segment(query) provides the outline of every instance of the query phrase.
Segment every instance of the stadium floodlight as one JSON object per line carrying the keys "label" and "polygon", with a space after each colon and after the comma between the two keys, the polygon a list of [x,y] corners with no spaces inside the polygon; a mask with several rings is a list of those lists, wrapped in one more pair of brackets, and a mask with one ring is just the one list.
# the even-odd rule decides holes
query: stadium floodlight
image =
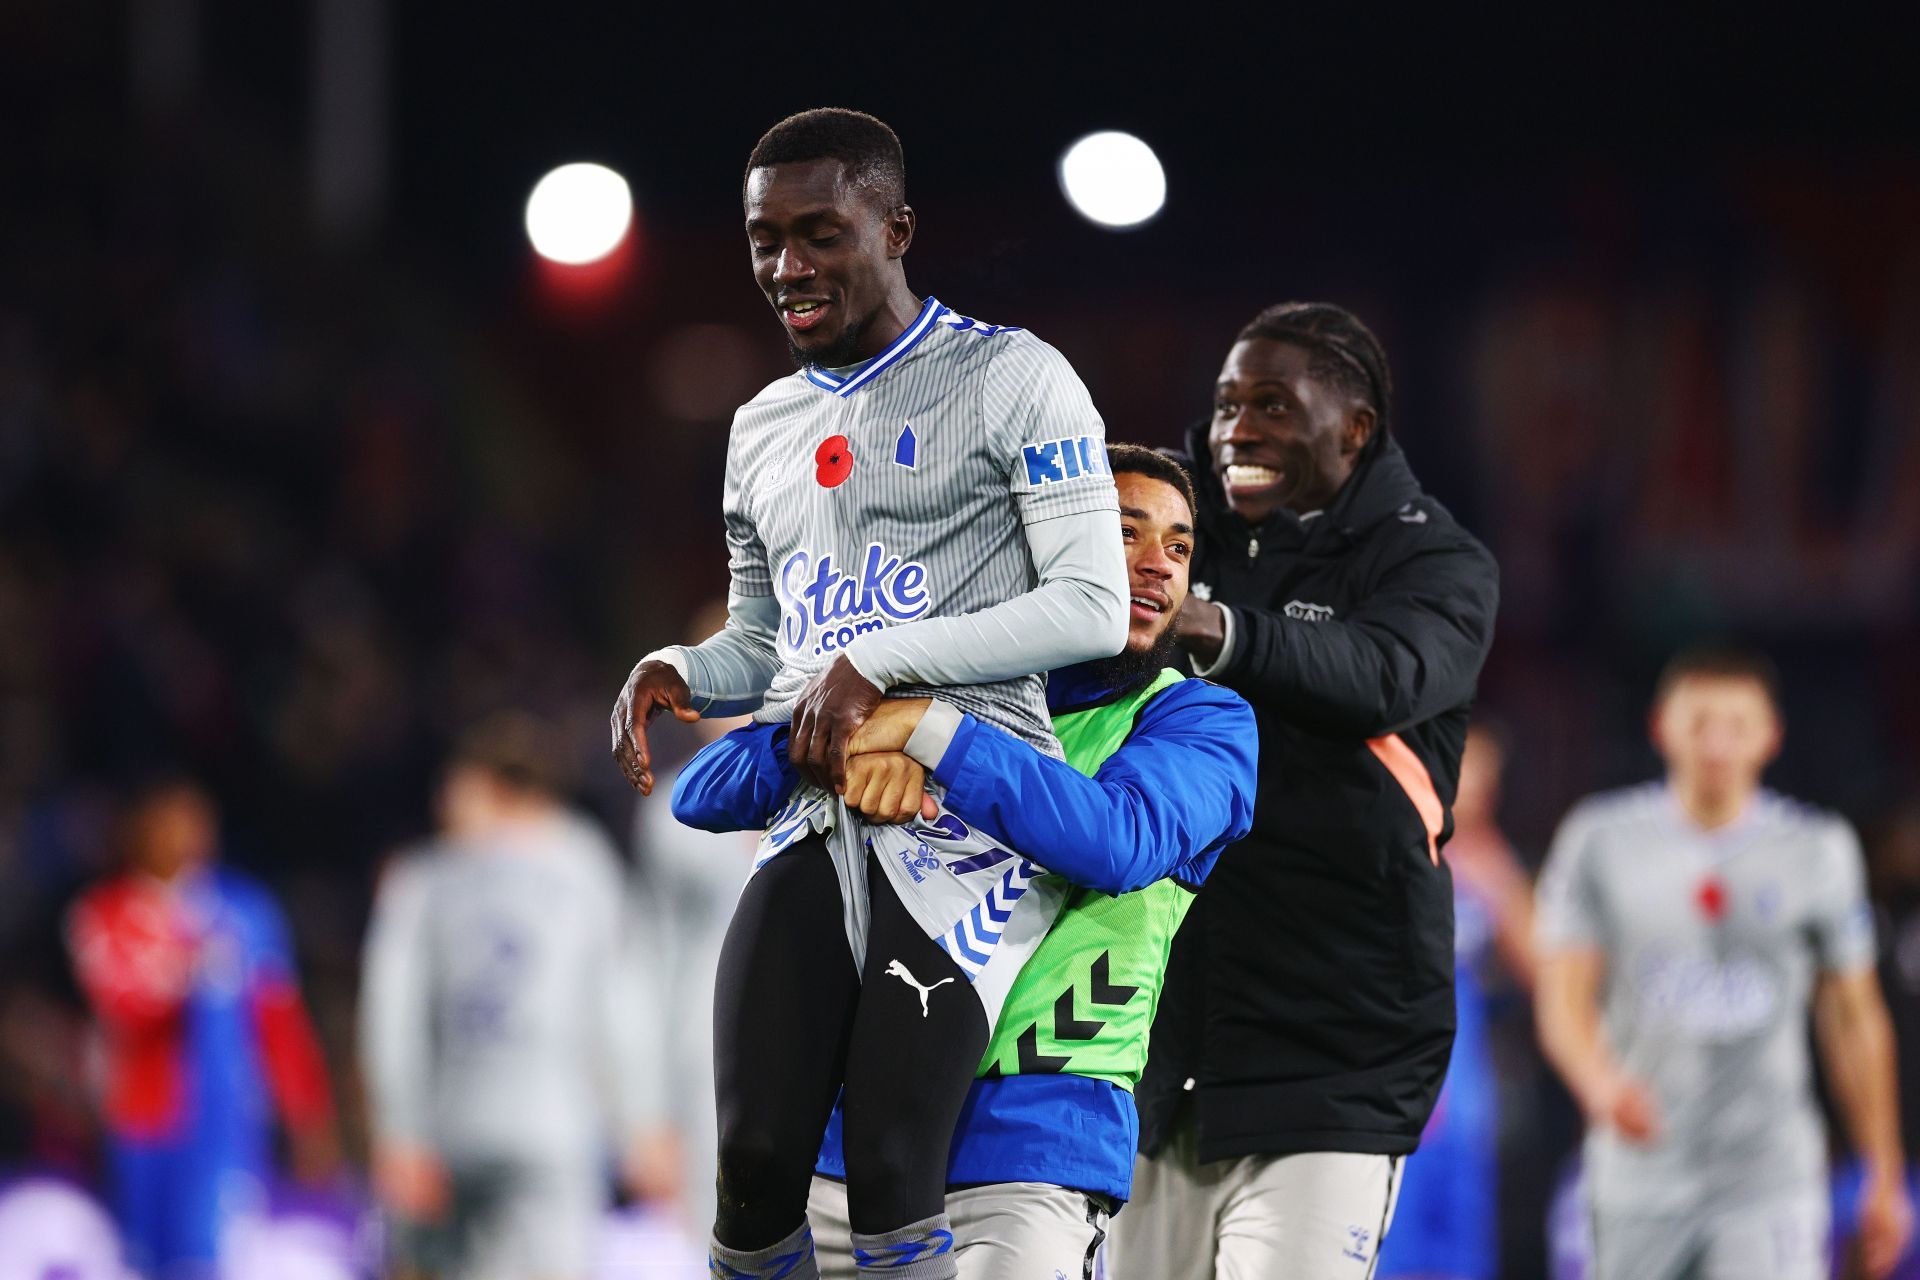
{"label": "stadium floodlight", "polygon": [[632,223],[633,207],[628,183],[617,172],[598,164],[582,162],[562,165],[549,172],[535,185],[525,208],[525,227],[533,247],[543,258],[566,265],[585,265],[605,257],[618,247]]}
{"label": "stadium floodlight", "polygon": [[1105,130],[1081,138],[1064,151],[1057,170],[1062,190],[1076,211],[1098,225],[1118,230],[1135,228],[1152,219],[1165,204],[1166,180],[1162,165],[1147,143],[1128,133]]}

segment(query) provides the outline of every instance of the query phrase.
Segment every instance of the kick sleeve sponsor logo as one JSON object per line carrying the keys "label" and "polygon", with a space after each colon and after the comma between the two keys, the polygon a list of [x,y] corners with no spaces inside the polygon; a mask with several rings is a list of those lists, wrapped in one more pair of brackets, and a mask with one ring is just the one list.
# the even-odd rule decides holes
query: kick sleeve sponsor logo
{"label": "kick sleeve sponsor logo", "polygon": [[880,543],[869,543],[856,565],[844,571],[829,553],[818,555],[804,548],[791,553],[781,566],[775,583],[784,606],[782,641],[791,652],[821,655],[844,649],[859,635],[924,615],[931,605],[925,565],[889,555]]}
{"label": "kick sleeve sponsor logo", "polygon": [[1104,444],[1099,438],[1082,435],[1024,445],[1022,453],[1028,487],[1033,488],[1080,478],[1084,475],[1109,474]]}

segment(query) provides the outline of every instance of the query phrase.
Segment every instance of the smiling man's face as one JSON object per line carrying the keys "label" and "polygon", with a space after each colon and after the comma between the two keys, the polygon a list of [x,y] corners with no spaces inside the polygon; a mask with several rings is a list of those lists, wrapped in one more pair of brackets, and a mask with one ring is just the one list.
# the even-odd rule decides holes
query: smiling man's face
{"label": "smiling man's face", "polygon": [[878,191],[850,177],[846,163],[832,158],[756,168],[749,173],[745,189],[746,224],[756,280],[779,316],[797,362],[837,368],[870,357],[896,335],[877,331],[872,322],[886,305],[897,267],[912,239],[915,218],[909,207],[883,208]]}
{"label": "smiling man's face", "polygon": [[1304,514],[1324,509],[1348,479],[1374,427],[1374,409],[1338,385],[1311,372],[1312,352],[1297,343],[1252,337],[1234,344],[1217,380],[1209,438],[1212,460],[1230,508],[1251,524],[1260,524],[1278,508]]}

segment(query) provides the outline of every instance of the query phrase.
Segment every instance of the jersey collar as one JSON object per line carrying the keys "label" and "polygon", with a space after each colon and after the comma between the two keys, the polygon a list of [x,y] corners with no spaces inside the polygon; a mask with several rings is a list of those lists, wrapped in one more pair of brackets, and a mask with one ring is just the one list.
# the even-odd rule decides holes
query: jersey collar
{"label": "jersey collar", "polygon": [[838,373],[810,364],[804,368],[805,377],[816,386],[842,398],[848,397],[901,359],[927,336],[935,324],[949,310],[929,295],[915,319],[899,337],[877,356],[844,372]]}

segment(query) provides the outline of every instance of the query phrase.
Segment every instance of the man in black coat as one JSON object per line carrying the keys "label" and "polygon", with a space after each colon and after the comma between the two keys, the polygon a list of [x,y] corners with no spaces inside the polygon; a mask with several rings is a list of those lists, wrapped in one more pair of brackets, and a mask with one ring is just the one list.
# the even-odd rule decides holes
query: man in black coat
{"label": "man in black coat", "polygon": [[1452,831],[1450,812],[1475,684],[1492,640],[1498,573],[1490,554],[1421,489],[1388,430],[1392,379],[1381,345],[1354,315],[1328,304],[1290,303],[1267,309],[1241,332],[1220,373],[1211,420],[1190,433],[1202,538],[1180,636],[1196,672],[1241,693],[1256,709],[1261,782],[1251,835],[1226,851],[1177,938],[1141,1089],[1142,1142],[1133,1202],[1116,1220],[1108,1255],[1111,1280],[1370,1277],[1391,1213],[1402,1158],[1414,1150],[1444,1080],[1454,1029],[1452,883],[1438,852]]}

